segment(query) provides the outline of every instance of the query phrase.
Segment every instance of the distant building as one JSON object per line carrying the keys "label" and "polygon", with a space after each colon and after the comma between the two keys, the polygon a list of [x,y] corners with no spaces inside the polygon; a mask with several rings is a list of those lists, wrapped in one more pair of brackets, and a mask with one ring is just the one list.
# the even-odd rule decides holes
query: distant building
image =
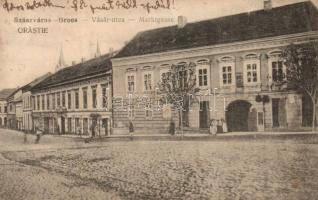
{"label": "distant building", "polygon": [[17,89],[5,89],[0,91],[0,128],[6,128],[8,124],[8,107],[7,98]]}
{"label": "distant building", "polygon": [[22,130],[22,90],[19,88],[18,87],[7,99],[8,110],[7,117],[7,127],[11,129]]}
{"label": "distant building", "polygon": [[[113,75],[114,97],[124,97],[125,101],[114,102],[114,130],[116,134],[127,132],[129,121],[132,121],[137,132],[158,132],[167,133],[171,119],[177,120],[178,116],[171,112],[165,112],[158,110],[149,111],[138,107],[136,97],[148,96],[152,98],[159,93],[156,88],[161,79],[162,74],[168,73],[171,65],[181,65],[192,62],[196,64],[197,87],[201,89],[198,94],[199,102],[193,104],[190,111],[187,115],[188,121],[186,125],[191,129],[204,129],[208,127],[212,119],[220,120],[224,119],[227,123],[230,131],[252,131],[301,129],[310,123],[312,108],[304,96],[288,87],[284,81],[286,77],[286,68],[280,56],[284,47],[292,43],[302,43],[318,39],[318,10],[310,1],[272,8],[271,1],[267,0],[264,3],[264,9],[192,23],[188,23],[184,17],[179,17],[178,25],[145,31],[138,34],[112,59],[113,69]],[[259,100],[268,98],[268,102],[264,104]],[[129,95],[135,98],[129,101]]]}
{"label": "distant building", "polygon": [[111,77],[112,72],[110,58],[113,54],[108,54],[89,60],[61,69],[38,84],[31,89],[32,94],[31,103],[33,107],[32,117],[35,129],[37,127],[47,133],[54,134],[77,134],[91,136],[103,136],[111,134],[112,115],[111,108],[111,96],[112,92]]}
{"label": "distant building", "polygon": [[31,98],[32,97],[31,90],[34,87],[42,81],[51,75],[51,73],[48,73],[44,75],[37,78],[28,84],[24,86],[21,88],[22,92],[22,98],[23,120],[23,124],[22,129],[25,131],[32,131],[33,129],[32,111]]}

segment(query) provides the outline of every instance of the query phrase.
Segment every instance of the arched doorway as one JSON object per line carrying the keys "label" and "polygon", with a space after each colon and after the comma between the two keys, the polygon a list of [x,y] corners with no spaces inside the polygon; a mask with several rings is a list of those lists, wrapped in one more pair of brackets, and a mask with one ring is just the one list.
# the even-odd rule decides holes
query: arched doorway
{"label": "arched doorway", "polygon": [[226,113],[226,119],[228,127],[228,130],[232,132],[233,131],[248,131],[249,129],[249,125],[248,124],[250,107],[252,106],[249,102],[242,100],[237,100],[232,102],[228,105],[228,107]]}

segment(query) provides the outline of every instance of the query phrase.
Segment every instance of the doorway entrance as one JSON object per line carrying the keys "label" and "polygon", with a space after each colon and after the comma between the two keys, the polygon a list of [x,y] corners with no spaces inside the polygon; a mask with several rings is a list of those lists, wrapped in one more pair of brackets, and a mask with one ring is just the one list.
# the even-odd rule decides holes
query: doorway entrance
{"label": "doorway entrance", "polygon": [[280,99],[276,98],[273,98],[272,101],[272,113],[273,127],[278,127],[280,126],[279,121],[279,103]]}
{"label": "doorway entrance", "polygon": [[229,104],[226,113],[226,120],[228,127],[228,131],[232,132],[235,131],[239,131],[237,132],[244,131],[249,131],[248,125],[249,126],[248,122],[249,118],[249,113],[251,105],[249,102],[242,100],[236,100],[238,101],[234,101]]}
{"label": "doorway entrance", "polygon": [[200,128],[208,128],[209,126],[209,102],[207,101],[204,101],[200,102],[200,108],[199,117],[199,121],[200,125],[199,123]]}
{"label": "doorway entrance", "polygon": [[109,119],[106,118],[102,119],[102,128],[103,126],[105,136],[108,136],[108,120]]}
{"label": "doorway entrance", "polygon": [[61,117],[61,134],[65,134],[65,118],[63,117]]}

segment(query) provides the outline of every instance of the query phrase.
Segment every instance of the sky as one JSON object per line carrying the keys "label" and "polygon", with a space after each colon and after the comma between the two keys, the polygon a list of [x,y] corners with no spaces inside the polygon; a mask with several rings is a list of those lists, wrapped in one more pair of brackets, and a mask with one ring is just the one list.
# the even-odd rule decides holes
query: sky
{"label": "sky", "polygon": [[[61,49],[63,49],[65,61],[70,66],[73,60],[78,63],[83,57],[87,60],[93,57],[96,50],[97,40],[102,54],[108,53],[110,48],[116,50],[122,48],[125,43],[131,39],[139,32],[145,30],[166,26],[176,25],[178,16],[182,15],[186,17],[188,22],[192,22],[261,9],[263,8],[263,0],[169,0],[174,2],[170,9],[165,9],[151,10],[149,14],[145,9],[140,7],[136,9],[117,9],[105,11],[97,11],[93,14],[90,9],[85,9],[74,12],[74,9],[46,8],[40,8],[32,10],[19,11],[15,10],[8,12],[2,7],[5,1],[18,5],[26,2],[29,0],[0,0],[1,4],[0,11],[0,89],[21,87],[38,77],[48,72],[54,72],[58,61]],[[22,18],[44,18],[51,19],[52,23],[14,23],[15,17]],[[25,27],[48,27],[48,33],[42,34],[18,33],[18,30]],[[158,17],[169,18],[173,21],[160,23],[152,22],[139,22],[140,17],[152,18],[150,17]],[[126,22],[93,22],[93,17],[122,18]],[[305,0],[272,0],[273,7],[304,1]],[[62,23],[56,22],[60,18],[77,18],[77,23]],[[71,0],[50,0],[57,5],[65,5],[69,7]],[[96,5],[100,5],[107,0],[86,0],[86,4]],[[156,0],[137,0],[137,2],[153,2]],[[318,5],[318,0],[311,0],[317,7]]]}

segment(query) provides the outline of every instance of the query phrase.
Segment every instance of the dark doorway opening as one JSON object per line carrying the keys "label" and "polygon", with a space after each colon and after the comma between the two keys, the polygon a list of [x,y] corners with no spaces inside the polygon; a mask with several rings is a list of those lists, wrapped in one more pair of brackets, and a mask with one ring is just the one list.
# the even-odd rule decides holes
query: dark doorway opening
{"label": "dark doorway opening", "polygon": [[49,133],[49,119],[50,118],[46,117],[44,119],[44,131],[45,133]]}
{"label": "dark doorway opening", "polygon": [[313,105],[312,101],[308,95],[304,95],[302,98],[302,126],[309,127],[307,126],[312,126],[313,107]]}
{"label": "dark doorway opening", "polygon": [[226,119],[228,127],[228,130],[232,132],[235,131],[249,131],[248,125],[249,113],[251,105],[249,102],[242,100],[238,100],[229,104],[226,113]]}
{"label": "dark doorway opening", "polygon": [[278,127],[280,126],[279,121],[279,105],[280,99],[276,98],[273,98],[272,101],[272,113],[273,127]]}
{"label": "dark doorway opening", "polygon": [[199,118],[200,128],[208,128],[209,126],[209,102],[207,101],[202,101],[204,102],[200,102],[200,107]]}
{"label": "dark doorway opening", "polygon": [[63,117],[61,117],[61,134],[65,134],[65,118]]}
{"label": "dark doorway opening", "polygon": [[106,137],[108,134],[108,120],[109,119],[105,118],[103,119],[102,120],[102,127],[103,127],[105,132],[104,133]]}

